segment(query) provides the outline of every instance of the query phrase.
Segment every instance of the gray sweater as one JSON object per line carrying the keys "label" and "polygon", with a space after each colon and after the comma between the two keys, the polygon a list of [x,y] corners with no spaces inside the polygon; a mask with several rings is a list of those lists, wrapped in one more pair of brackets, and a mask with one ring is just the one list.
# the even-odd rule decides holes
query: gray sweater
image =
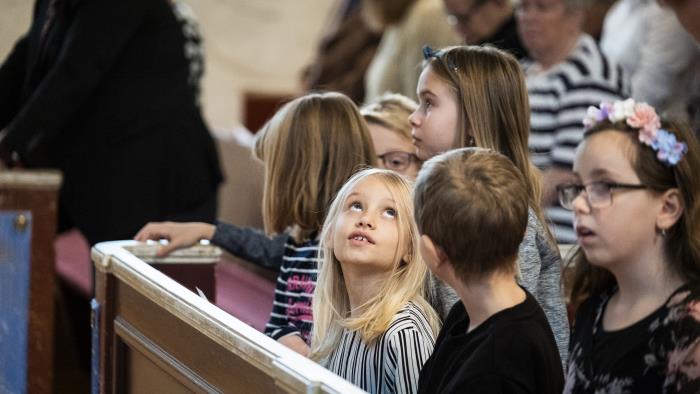
{"label": "gray sweater", "polygon": [[[520,273],[518,277],[518,283],[534,296],[542,308],[551,327],[564,366],[568,356],[569,332],[568,318],[561,285],[561,277],[562,263],[558,248],[549,241],[543,226],[536,217],[534,210],[530,209],[526,233],[519,249],[518,268]],[[443,320],[452,307],[459,299],[453,289],[432,275],[431,280],[432,304]]]}

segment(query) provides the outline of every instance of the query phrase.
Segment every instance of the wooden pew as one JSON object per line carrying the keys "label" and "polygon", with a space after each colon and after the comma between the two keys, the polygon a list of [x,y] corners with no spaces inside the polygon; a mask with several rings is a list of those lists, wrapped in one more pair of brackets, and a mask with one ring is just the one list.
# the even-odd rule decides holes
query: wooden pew
{"label": "wooden pew", "polygon": [[54,278],[54,261],[52,244],[56,230],[57,196],[62,177],[57,171],[18,171],[0,170],[0,392],[51,393],[53,378]]}
{"label": "wooden pew", "polygon": [[297,393],[359,393],[363,391],[336,375],[279,344],[190,291],[128,252],[124,247],[134,245],[133,241],[115,241],[96,245],[91,251],[96,270],[96,299],[93,305],[93,392],[97,386],[100,393],[137,392],[195,392],[262,393],[286,392]]}

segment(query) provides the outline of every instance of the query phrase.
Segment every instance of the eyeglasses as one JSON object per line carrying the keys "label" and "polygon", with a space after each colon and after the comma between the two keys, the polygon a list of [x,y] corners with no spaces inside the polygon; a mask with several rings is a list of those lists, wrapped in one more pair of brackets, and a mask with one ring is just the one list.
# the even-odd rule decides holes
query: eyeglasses
{"label": "eyeglasses", "polygon": [[573,210],[573,201],[585,190],[588,203],[591,208],[604,208],[611,205],[613,197],[612,189],[627,189],[631,190],[648,188],[648,186],[640,184],[628,184],[609,182],[604,182],[600,181],[587,184],[565,184],[557,186],[558,197],[561,206],[566,209]]}
{"label": "eyeglasses", "polygon": [[413,161],[418,158],[413,153],[398,151],[391,151],[378,156],[382,161],[385,168],[395,171],[400,171],[404,170],[410,166]]}

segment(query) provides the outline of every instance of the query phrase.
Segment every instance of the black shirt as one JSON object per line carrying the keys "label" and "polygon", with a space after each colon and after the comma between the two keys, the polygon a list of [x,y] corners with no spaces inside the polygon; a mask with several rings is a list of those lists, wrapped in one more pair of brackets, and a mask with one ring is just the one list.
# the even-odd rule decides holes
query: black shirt
{"label": "black shirt", "polygon": [[578,308],[571,340],[566,382],[564,393],[600,393],[604,392],[653,393],[700,393],[700,299],[700,285],[688,284],[675,291],[663,305],[646,317],[622,330],[606,331],[602,323],[604,313],[611,296],[616,292],[616,288],[591,297]]}
{"label": "black shirt", "polygon": [[525,301],[515,306],[496,313],[468,334],[469,318],[462,302],[457,302],[448,315],[438,337],[434,351],[421,372],[418,393],[469,393],[535,393],[540,394],[561,393],[563,386],[563,373],[558,351],[551,329],[541,308],[531,294],[526,292],[527,296]]}

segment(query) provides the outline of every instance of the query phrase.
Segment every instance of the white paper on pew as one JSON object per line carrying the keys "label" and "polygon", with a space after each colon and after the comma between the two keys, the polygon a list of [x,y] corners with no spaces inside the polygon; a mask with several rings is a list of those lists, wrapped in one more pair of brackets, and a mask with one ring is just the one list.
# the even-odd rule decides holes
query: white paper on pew
{"label": "white paper on pew", "polygon": [[209,302],[209,301],[205,294],[200,288],[195,286],[195,288],[197,292],[198,295],[206,301]]}
{"label": "white paper on pew", "polygon": [[187,264],[211,264],[216,263],[220,260],[222,253],[221,249],[210,244],[208,240],[202,240],[199,244],[186,248],[179,249],[172,252],[168,255],[163,257],[157,257],[157,250],[163,245],[167,244],[167,240],[154,241],[150,241],[137,243],[133,245],[124,246],[124,248],[140,259],[148,263]]}

